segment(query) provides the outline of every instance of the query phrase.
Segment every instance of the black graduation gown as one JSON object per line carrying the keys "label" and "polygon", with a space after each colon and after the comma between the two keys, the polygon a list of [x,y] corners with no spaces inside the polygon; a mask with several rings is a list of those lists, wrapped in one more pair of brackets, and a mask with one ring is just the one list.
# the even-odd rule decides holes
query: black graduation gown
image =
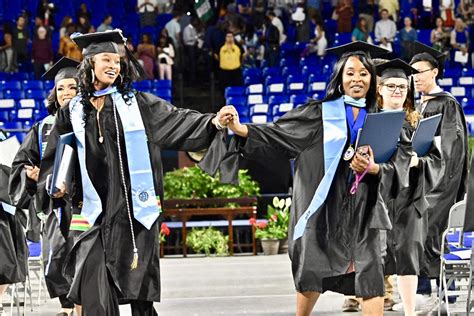
{"label": "black graduation gown", "polygon": [[[295,285],[298,292],[313,291],[322,292],[330,290],[346,294],[354,294],[361,297],[384,296],[383,271],[379,229],[391,229],[390,223],[383,199],[379,194],[380,176],[366,175],[360,185],[355,195],[348,193],[352,184],[347,181],[352,172],[347,161],[341,159],[325,202],[320,208],[308,221],[304,235],[296,241],[292,240],[295,225],[308,206],[324,174],[323,133],[321,102],[312,101],[289,112],[273,124],[256,126],[248,125],[249,130],[248,137],[237,141],[242,143],[240,150],[245,156],[256,154],[282,154],[291,159],[295,159],[293,189],[289,231],[289,252]],[[225,158],[220,167],[221,172],[229,172],[227,162]],[[352,260],[355,265],[355,273],[346,274]]]}
{"label": "black graduation gown", "polygon": [[387,205],[392,225],[392,229],[387,232],[388,257],[385,263],[385,274],[390,275],[394,274],[401,275],[418,275],[420,270],[420,263],[423,257],[424,248],[427,232],[428,219],[425,211],[428,206],[425,196],[424,173],[422,168],[415,167],[409,168],[411,157],[411,138],[415,129],[406,121],[401,132],[399,152],[392,159],[389,163],[380,164],[381,168],[385,174],[390,174],[389,169],[394,168],[394,164],[399,170],[395,173],[399,176],[393,177],[392,184],[384,194],[387,201]]}
{"label": "black graduation gown", "polygon": [[468,162],[468,146],[466,122],[462,108],[453,96],[445,92],[435,93],[430,95],[436,97],[428,101],[422,116],[426,118],[442,112],[442,118],[436,136],[440,136],[440,146],[436,145],[436,139],[429,153],[420,159],[420,167],[424,170],[427,189],[426,198],[429,205],[426,210],[428,214],[428,231],[425,246],[424,259],[420,266],[422,276],[435,277],[439,276],[441,245],[441,236],[447,225],[450,208],[454,203],[463,199],[465,193]]}
{"label": "black graduation gown", "polygon": [[468,180],[467,188],[466,207],[466,211],[464,227],[464,231],[468,232],[469,231],[474,231],[474,155],[472,155],[470,166],[470,170]]}
{"label": "black graduation gown", "polygon": [[[0,256],[1,260],[0,267],[0,284],[10,284],[25,281],[27,273],[28,249],[24,232],[24,223],[21,221],[26,219],[21,209],[17,208],[15,216],[7,213],[0,203]],[[11,204],[7,189],[9,176],[10,172],[10,168],[0,164],[0,201]]]}
{"label": "black graduation gown", "polygon": [[[88,255],[94,252],[98,241],[103,245],[105,261],[110,283],[116,288],[121,303],[131,300],[160,301],[159,234],[158,219],[148,230],[133,218],[135,238],[139,256],[137,269],[130,270],[133,254],[130,227],[125,200],[122,190],[116,135],[111,96],[107,96],[104,107],[100,114],[100,122],[104,141],[102,145],[98,140],[99,134],[95,108],[86,116],[85,133],[86,163],[89,176],[102,201],[103,212],[91,229],[80,235],[70,254],[70,259],[66,267],[67,274],[75,274],[69,297],[76,303],[81,303],[81,280],[85,277],[83,268],[91,265],[85,261],[96,259]],[[151,94],[138,92],[136,97],[147,135],[155,189],[161,200],[163,196],[163,171],[161,161],[161,149],[169,149],[195,151],[208,147],[217,132],[211,122],[214,115],[202,114],[195,111],[176,108],[167,102]],[[41,164],[40,186],[44,186],[45,177],[51,173],[54,160],[54,150],[60,135],[73,131],[70,119],[69,107],[67,106],[60,110]],[[118,115],[121,145],[126,181],[130,197],[130,185],[122,124]],[[42,203],[49,203],[43,194]],[[96,293],[93,288],[90,293]]]}

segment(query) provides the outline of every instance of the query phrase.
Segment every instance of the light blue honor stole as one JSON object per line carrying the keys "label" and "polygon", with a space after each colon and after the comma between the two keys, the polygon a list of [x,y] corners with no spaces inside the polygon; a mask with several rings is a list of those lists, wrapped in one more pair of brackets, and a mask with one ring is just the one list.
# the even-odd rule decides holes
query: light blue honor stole
{"label": "light blue honor stole", "polygon": [[16,212],[16,207],[13,206],[4,202],[1,202],[3,208],[5,212],[6,212],[14,216]]}
{"label": "light blue honor stole", "polygon": [[[161,206],[155,192],[147,138],[136,98],[133,94],[129,94],[131,105],[126,104],[121,95],[115,87],[106,91],[97,91],[96,96],[111,94],[112,100],[118,111],[122,123],[131,184],[132,201],[134,218],[149,230],[161,212]],[[83,116],[83,105],[80,103],[81,97],[77,95],[70,103],[71,120],[76,138],[83,186],[83,205],[81,213],[92,226],[102,211],[102,206],[100,198],[91,181],[87,171],[86,164],[85,134]]]}
{"label": "light blue honor stole", "polygon": [[308,221],[311,216],[316,213],[324,202],[327,196],[343,152],[347,139],[346,111],[343,97],[322,103],[323,138],[324,162],[325,173],[323,178],[318,186],[309,206],[299,219],[294,229],[293,241],[303,236]]}

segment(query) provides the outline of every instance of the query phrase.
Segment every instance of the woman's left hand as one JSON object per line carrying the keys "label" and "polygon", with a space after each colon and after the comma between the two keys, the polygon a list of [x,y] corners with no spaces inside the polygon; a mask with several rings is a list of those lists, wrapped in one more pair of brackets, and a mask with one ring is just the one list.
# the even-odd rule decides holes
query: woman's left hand
{"label": "woman's left hand", "polygon": [[235,111],[233,107],[228,106],[224,106],[217,114],[213,121],[214,125],[217,127],[221,126],[222,127],[226,127],[233,119],[234,113]]}
{"label": "woman's left hand", "polygon": [[356,154],[352,160],[349,167],[357,173],[362,173],[368,168],[367,172],[370,174],[378,174],[379,170],[379,165],[374,162],[374,155],[372,150],[369,145],[368,148],[367,152],[360,151],[359,148],[356,152]]}

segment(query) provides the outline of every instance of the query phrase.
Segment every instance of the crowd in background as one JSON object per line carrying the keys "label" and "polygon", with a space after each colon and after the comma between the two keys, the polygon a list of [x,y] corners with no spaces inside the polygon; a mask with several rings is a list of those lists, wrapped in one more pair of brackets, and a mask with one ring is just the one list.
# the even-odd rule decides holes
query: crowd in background
{"label": "crowd in background", "polygon": [[[433,25],[429,40],[433,48],[450,53],[451,66],[470,67],[472,49],[470,44],[474,33],[474,3],[468,0],[452,1],[446,7],[446,1],[433,1],[431,7],[427,7],[429,1],[414,0],[410,1],[386,0],[333,0],[329,1],[317,0],[199,0],[208,3],[212,12],[211,18],[199,18],[193,1],[138,0],[136,6],[140,27],[140,36],[137,42],[129,41],[129,48],[133,50],[145,69],[149,79],[172,79],[173,70],[183,71],[190,84],[196,83],[200,66],[208,72],[219,73],[222,87],[242,84],[241,67],[259,67],[265,59],[265,66],[278,66],[281,46],[291,41],[308,43],[301,57],[312,54],[323,57],[326,48],[334,43],[335,37],[332,27],[340,34],[350,35],[348,39],[354,41],[358,40],[380,45],[392,51],[394,41],[399,41],[403,59],[410,56],[413,42],[420,39],[418,30],[424,26]],[[11,72],[22,71],[21,65],[31,64],[37,79],[56,60],[63,55],[81,61],[81,52],[69,37],[76,32],[85,33],[110,30],[117,26],[112,15],[107,14],[99,25],[91,25],[91,11],[83,2],[75,13],[64,17],[60,23],[56,23],[54,6],[46,0],[41,0],[35,13],[22,11],[15,22],[5,21],[3,28],[3,38],[0,48],[0,72]],[[156,27],[157,15],[172,14],[171,18],[158,33]],[[53,50],[52,34],[59,32],[59,45],[57,52]],[[124,29],[124,34],[134,37]]]}

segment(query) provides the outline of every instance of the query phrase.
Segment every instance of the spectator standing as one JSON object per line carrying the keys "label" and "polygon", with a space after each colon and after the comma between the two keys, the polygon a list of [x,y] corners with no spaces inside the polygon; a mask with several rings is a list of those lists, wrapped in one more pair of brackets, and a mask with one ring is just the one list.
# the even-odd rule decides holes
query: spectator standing
{"label": "spectator standing", "polygon": [[178,11],[173,11],[173,17],[165,26],[169,38],[170,38],[175,50],[175,62],[176,66],[180,68],[181,64],[182,55],[181,51],[182,47],[181,34],[181,27],[179,22],[182,14]]}
{"label": "spectator standing", "polygon": [[291,14],[291,19],[295,22],[296,26],[296,41],[299,42],[308,42],[310,39],[310,26],[309,19],[304,11],[304,7],[301,6],[297,6],[295,12]]}
{"label": "spectator standing", "polygon": [[359,18],[364,18],[367,22],[367,28],[368,32],[373,32],[374,28],[374,16],[377,11],[377,5],[376,5],[374,0],[359,0]]}
{"label": "spectator standing", "polygon": [[16,57],[13,45],[13,37],[11,33],[5,31],[4,36],[4,45],[0,46],[0,72],[7,72],[11,73],[17,71]]}
{"label": "spectator standing", "polygon": [[172,43],[168,36],[161,36],[159,40],[158,49],[157,47],[158,53],[158,57],[159,79],[162,80],[172,80],[172,67],[174,63],[175,51]]}
{"label": "spectator standing", "polygon": [[78,18],[77,31],[83,34],[85,34],[90,33],[95,31],[90,22],[89,18],[84,14],[85,15],[80,15]]}
{"label": "spectator standing", "polygon": [[109,14],[105,16],[102,22],[97,29],[97,32],[103,32],[109,30],[113,30],[112,24],[113,20],[112,15]]}
{"label": "spectator standing", "polygon": [[54,17],[54,11],[55,7],[53,2],[48,2],[48,0],[41,0],[38,5],[36,15],[40,17],[44,21],[44,25],[49,26],[54,28],[55,24]]}
{"label": "spectator standing", "polygon": [[137,53],[138,59],[143,62],[143,67],[149,80],[154,80],[154,67],[156,60],[156,55],[157,55],[155,46],[152,42],[149,34],[142,34],[141,41],[137,48]]}
{"label": "spectator standing", "polygon": [[410,17],[405,17],[404,20],[404,28],[401,29],[399,34],[401,43],[401,55],[402,59],[407,60],[411,58],[414,54],[413,53],[413,48],[414,42],[418,40],[418,34],[416,30],[412,27],[412,21]]}
{"label": "spectator standing", "polygon": [[47,31],[45,27],[40,26],[37,31],[36,37],[33,41],[32,48],[32,59],[34,68],[35,78],[37,80],[39,80],[44,72],[48,70],[53,63],[53,57],[54,57],[51,39],[47,38]]}
{"label": "spectator standing", "polygon": [[47,32],[46,38],[51,38],[52,32],[52,31],[51,27],[44,25],[44,23],[41,17],[37,16],[36,15],[35,20],[34,35],[36,39],[38,29],[41,27],[44,27]]}
{"label": "spectator standing", "polygon": [[311,18],[315,25],[314,34],[314,38],[312,38],[306,49],[305,49],[301,55],[306,56],[312,53],[316,52],[317,56],[325,56],[325,51],[328,45],[328,42],[325,35],[324,23],[321,18],[317,14]]}
{"label": "spectator standing", "polygon": [[73,20],[71,16],[68,15],[64,17],[61,23],[59,31],[59,37],[60,39],[66,35],[67,33],[67,26],[71,24],[73,24]]}
{"label": "spectator standing", "polygon": [[470,44],[469,41],[469,34],[466,26],[464,22],[461,18],[457,18],[455,22],[455,27],[451,32],[450,39],[450,43],[453,49],[453,57],[454,62],[459,62],[464,65],[468,62],[466,61],[461,61],[461,54],[464,58],[468,53]]}
{"label": "spectator standing", "polygon": [[265,59],[267,62],[268,67],[278,66],[278,60],[280,48],[280,44],[279,33],[278,29],[272,24],[268,15],[265,20],[265,30],[263,38],[265,45]]}
{"label": "spectator standing", "polygon": [[[221,48],[219,54],[220,80],[222,90],[229,86],[238,86],[242,85],[242,75],[241,66],[242,52],[240,47],[235,44],[234,40],[234,36],[230,31],[226,35],[226,40],[224,44]],[[274,26],[273,27],[278,35],[278,32]]]}
{"label": "spectator standing", "polygon": [[445,22],[445,26],[449,27],[453,27],[455,24],[454,10],[455,6],[454,0],[451,0],[447,1],[440,1],[439,9],[440,11],[440,15],[443,19]]}
{"label": "spectator standing", "polygon": [[393,50],[392,43],[396,35],[397,30],[395,22],[389,19],[389,11],[386,9],[381,9],[380,14],[381,20],[377,21],[375,25],[375,38],[376,42],[380,44],[380,46],[391,51]]}
{"label": "spectator standing", "polygon": [[357,41],[361,41],[366,42],[370,44],[374,44],[369,32],[367,20],[363,17],[360,16],[358,20],[357,24],[352,33],[352,40],[353,42]]}
{"label": "spectator standing", "polygon": [[279,33],[279,44],[281,45],[286,40],[286,36],[284,32],[284,27],[282,21],[276,15],[274,11],[268,11],[267,14],[267,16],[270,20],[272,25],[273,25],[278,29]]}
{"label": "spectator standing", "polygon": [[27,47],[28,43],[30,40],[30,33],[28,29],[25,24],[25,17],[21,16],[17,18],[16,26],[13,30],[12,34],[13,38],[13,47],[16,54],[16,60],[17,64],[22,64],[30,60]]}
{"label": "spectator standing", "polygon": [[137,10],[139,14],[140,20],[140,26],[141,28],[146,27],[151,27],[155,26],[156,22],[157,3],[156,0],[138,0],[137,3]]}
{"label": "spectator standing", "polygon": [[198,35],[199,19],[196,17],[192,17],[191,23],[186,26],[183,31],[184,57],[185,55],[186,68],[188,71],[190,76],[189,77],[191,83],[195,83],[196,79],[196,67],[198,55],[197,52],[197,46],[199,37]]}
{"label": "spectator standing", "polygon": [[442,18],[440,17],[439,16],[436,20],[436,27],[431,32],[430,38],[430,42],[432,43],[433,48],[441,52],[447,51],[447,47],[450,41],[450,32],[449,28],[445,27],[444,26],[444,22]]}
{"label": "spectator standing", "polygon": [[400,11],[399,0],[380,0],[379,3],[379,11],[383,10],[383,9],[387,10],[388,14],[388,16],[392,18],[393,21],[398,21],[399,11]]}
{"label": "spectator standing", "polygon": [[69,24],[67,27],[66,35],[64,36],[60,39],[58,53],[61,55],[77,61],[83,60],[82,59],[82,55],[81,51],[77,45],[71,40],[70,35],[72,35],[75,31],[76,33],[76,28],[74,24]]}
{"label": "spectator standing", "polygon": [[85,3],[81,3],[79,8],[77,12],[77,18],[79,21],[79,17],[84,16],[86,16],[89,21],[91,21],[91,14],[87,7],[87,4]]}
{"label": "spectator standing", "polygon": [[353,7],[352,0],[340,0],[337,6],[336,7],[336,14],[338,15],[337,24],[337,28],[339,33],[346,32],[351,32],[352,30],[352,16],[354,15],[354,11]]}

